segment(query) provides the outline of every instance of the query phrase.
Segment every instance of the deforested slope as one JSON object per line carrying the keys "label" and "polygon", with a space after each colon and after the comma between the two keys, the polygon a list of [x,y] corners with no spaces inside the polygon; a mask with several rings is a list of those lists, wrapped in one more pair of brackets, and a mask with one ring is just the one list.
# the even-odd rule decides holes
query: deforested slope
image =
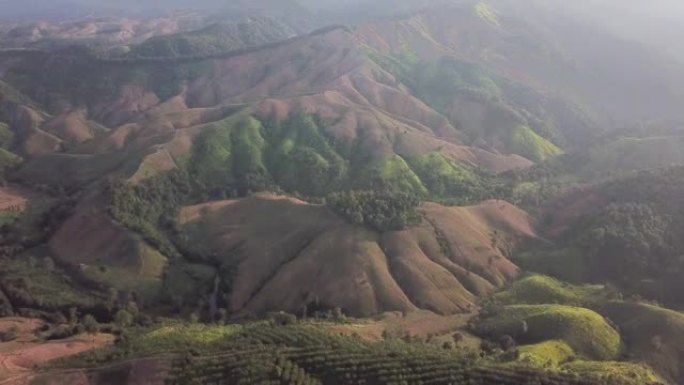
{"label": "deforested slope", "polygon": [[[355,315],[369,315],[391,310],[409,311],[418,308],[427,309],[442,313],[465,311],[474,305],[475,298],[490,292],[516,276],[519,270],[502,254],[502,250],[523,239],[534,237],[527,214],[504,202],[488,202],[476,207],[462,208],[447,208],[434,204],[425,204],[419,209],[424,218],[420,225],[396,232],[380,232],[348,223],[324,206],[314,205],[291,199],[268,194],[235,201],[224,201],[183,208],[180,218],[189,237],[197,246],[195,252],[205,253],[234,266],[229,304],[232,311],[260,313],[275,309],[298,312],[306,305],[338,306]],[[492,239],[495,233],[500,235],[500,243],[494,247]]]}

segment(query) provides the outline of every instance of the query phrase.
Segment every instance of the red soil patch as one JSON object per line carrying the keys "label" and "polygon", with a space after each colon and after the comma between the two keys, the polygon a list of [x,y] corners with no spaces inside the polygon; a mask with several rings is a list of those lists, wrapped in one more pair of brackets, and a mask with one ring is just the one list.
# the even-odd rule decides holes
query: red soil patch
{"label": "red soil patch", "polygon": [[0,187],[0,211],[21,211],[25,209],[31,198],[29,192],[24,189],[13,187]]}
{"label": "red soil patch", "polygon": [[29,372],[50,361],[108,345],[113,343],[114,337],[108,334],[100,334],[93,336],[85,335],[73,337],[65,340],[44,342],[38,340],[33,333],[38,328],[43,325],[43,321],[34,319],[12,318],[0,319],[0,330],[5,330],[17,326],[19,337],[13,341],[0,344],[0,381],[6,380],[14,376]]}

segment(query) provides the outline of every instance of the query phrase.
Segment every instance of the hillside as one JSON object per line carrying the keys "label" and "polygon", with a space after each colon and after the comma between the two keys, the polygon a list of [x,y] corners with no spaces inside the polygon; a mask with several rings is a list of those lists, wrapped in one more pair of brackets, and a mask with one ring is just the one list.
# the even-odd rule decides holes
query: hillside
{"label": "hillside", "polygon": [[146,19],[141,19],[121,17],[88,17],[62,22],[55,22],[46,20],[30,22],[14,23],[9,25],[0,32],[2,39],[2,48],[33,47],[52,48],[74,44],[91,44],[106,47],[140,43],[152,37],[197,28],[203,25],[205,19],[201,14],[189,12],[170,17],[161,17]]}
{"label": "hillside", "polygon": [[[106,163],[89,161],[99,157],[112,159],[138,157],[160,143],[176,158],[183,156],[188,148],[187,142],[209,123],[218,122],[233,114],[238,107],[245,107],[263,121],[283,120],[301,113],[316,114],[329,124],[324,135],[338,148],[348,149],[353,144],[372,162],[380,162],[396,154],[405,158],[440,152],[449,158],[496,172],[529,166],[531,162],[519,155],[501,153],[464,145],[458,139],[458,131],[440,114],[412,95],[387,72],[368,59],[351,34],[343,29],[332,29],[280,44],[206,60],[165,64],[161,66],[144,62],[104,63],[78,56],[72,59],[56,57],[50,66],[43,67],[44,60],[27,60],[26,65],[5,75],[22,91],[40,104],[57,108],[47,113],[29,110],[31,119],[27,124],[45,139],[39,142],[31,136],[25,139],[37,142],[34,154],[57,153],[33,159],[39,166],[27,163],[27,170],[46,167],[57,162],[79,162],[78,155],[87,166]],[[66,83],[50,81],[53,71],[66,71]],[[50,92],[39,92],[36,81],[19,81],[35,77],[46,80],[40,85],[50,87]],[[14,128],[20,121],[16,111],[10,118]],[[92,125],[105,126],[108,130],[93,131]],[[111,173],[111,166],[99,172]],[[41,178],[28,170],[31,178]],[[26,111],[26,105],[13,110]],[[292,64],[284,67],[277,64],[284,62]],[[77,84],[86,84],[85,89]]]}
{"label": "hillside", "polygon": [[682,137],[678,130],[668,130],[660,134],[656,128],[648,134],[631,134],[621,135],[617,138],[611,138],[600,141],[582,151],[577,152],[567,156],[554,159],[550,163],[560,177],[570,178],[580,181],[592,181],[629,174],[638,171],[644,171],[660,169],[684,164],[680,148]]}
{"label": "hillside", "polygon": [[550,272],[575,281],[579,277],[600,282],[606,280],[617,284],[628,293],[642,295],[675,306],[681,304],[678,275],[681,269],[679,256],[681,249],[678,235],[682,227],[682,218],[679,212],[682,188],[682,167],[673,167],[630,174],[603,182],[573,189],[549,201],[545,208],[544,236],[554,240],[556,244],[528,253],[522,254],[518,260],[523,266],[535,265],[537,270]]}
{"label": "hillside", "polygon": [[[631,80],[603,77],[598,85],[591,70],[581,68],[567,69],[568,56],[580,62],[594,51],[580,50],[558,25],[538,19],[543,12],[534,5],[525,16],[515,7],[494,2],[452,6],[444,10],[361,25],[352,31],[341,28],[326,29],[313,34],[256,49],[229,51],[292,36],[292,31],[266,19],[257,19],[245,29],[239,24],[219,24],[197,31],[160,37],[132,47],[131,58],[104,62],[79,53],[53,54],[26,53],[25,64],[5,72],[4,79],[44,108],[22,105],[18,112],[9,111],[13,129],[29,126],[36,132],[22,137],[24,152],[33,154],[70,153],[37,160],[27,168],[43,168],[55,163],[108,164],[96,173],[109,173],[122,166],[115,161],[90,162],[90,156],[141,159],[141,152],[156,153],[150,146],[160,144],[181,148],[169,138],[187,141],[204,125],[230,116],[228,105],[246,107],[261,120],[282,120],[299,113],[319,115],[332,125],[325,130],[335,144],[344,147],[355,141],[373,161],[398,155],[405,159],[437,151],[464,163],[495,172],[524,168],[590,142],[613,123],[628,120],[627,112],[675,119],[677,110],[660,102],[658,109],[621,100],[642,82],[654,83],[654,94],[676,100],[669,87],[680,82],[666,59],[651,55],[638,45],[623,45],[619,48],[639,57],[649,56],[654,63],[635,63],[635,68],[626,68]],[[534,55],[520,56],[527,46],[506,42],[504,32],[519,35],[544,49]],[[576,73],[572,91],[549,73]],[[646,65],[662,69],[662,79],[641,79]],[[596,30],[596,45],[617,46],[607,33]],[[597,95],[594,88],[621,95]],[[135,60],[139,55],[158,61]],[[446,22],[446,15],[460,23]],[[70,154],[87,155],[79,160]],[[617,106],[604,106],[608,99]],[[124,172],[137,167],[129,164]],[[40,178],[31,171],[29,178]],[[484,16],[496,14],[496,20]]]}
{"label": "hillside", "polygon": [[[426,217],[419,226],[398,232],[380,232],[350,224],[325,207],[268,194],[240,200],[210,203],[183,208],[180,223],[189,242],[187,253],[203,257],[208,270],[218,267],[220,286],[227,296],[224,304],[231,314],[262,314],[276,309],[299,313],[304,306],[341,307],[349,314],[367,316],[386,311],[409,311],[421,308],[445,314],[465,311],[473,307],[476,298],[491,292],[515,277],[518,270],[503,254],[520,241],[535,237],[527,214],[506,203],[491,201],[475,207],[447,209],[434,204],[425,204],[419,211]],[[136,239],[125,231],[92,216],[88,219],[77,214],[56,235],[51,242],[54,252],[67,262],[93,267],[106,266],[112,270],[124,268],[136,274],[154,274],[150,269],[148,273],[137,273],[139,264],[135,259],[123,260],[118,252]],[[203,289],[198,287],[184,293],[178,281],[164,282],[165,295],[193,296]],[[166,275],[167,279],[182,279],[188,269],[175,260],[168,269],[182,275]],[[128,254],[132,258],[150,258],[142,254]],[[75,244],[72,237],[91,241]],[[492,237],[498,237],[497,246],[492,245]],[[99,255],[98,260],[91,260],[91,255]],[[74,226],[84,230],[76,234]]]}
{"label": "hillside", "polygon": [[154,37],[146,40],[142,43],[134,46],[125,56],[134,58],[187,56],[196,55],[203,55],[229,52],[235,50],[253,47],[289,38],[296,35],[295,30],[283,23],[267,18],[250,18],[244,21],[230,22],[218,22],[198,30]]}

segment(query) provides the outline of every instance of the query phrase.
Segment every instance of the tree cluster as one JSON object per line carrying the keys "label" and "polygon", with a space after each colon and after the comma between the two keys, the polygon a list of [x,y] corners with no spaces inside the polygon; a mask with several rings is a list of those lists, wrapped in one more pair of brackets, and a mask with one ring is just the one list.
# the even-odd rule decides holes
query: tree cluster
{"label": "tree cluster", "polygon": [[402,230],[408,226],[417,225],[420,221],[420,216],[417,210],[420,200],[415,196],[410,194],[372,191],[350,191],[331,194],[326,200],[329,207],[353,223],[366,225],[378,231],[391,231]]}

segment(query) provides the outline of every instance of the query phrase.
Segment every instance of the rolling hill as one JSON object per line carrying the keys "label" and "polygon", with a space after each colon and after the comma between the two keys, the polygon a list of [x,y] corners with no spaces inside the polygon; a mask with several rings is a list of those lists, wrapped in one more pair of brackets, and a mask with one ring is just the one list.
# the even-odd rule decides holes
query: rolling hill
{"label": "rolling hill", "polygon": [[[117,334],[116,346],[63,363],[96,365],[99,369],[73,371],[55,381],[101,383],[114,371],[131,383],[150,364],[155,375],[145,380],[188,384],[191,376],[233,381],[251,371],[279,383],[328,383],[339,374],[350,382],[385,383],[516,383],[537,379],[559,384],[631,384],[680,380],[677,343],[677,312],[641,303],[643,297],[677,308],[682,305],[682,165],[680,125],[684,71],[679,63],[642,39],[635,40],[540,0],[432,2],[379,2],[371,7],[343,2],[345,7],[268,0],[233,2],[222,11],[181,13],[158,19],[114,18],[1,27],[0,86],[0,192],[7,202],[0,210],[0,312],[48,321],[36,336],[60,339],[98,330]],[[452,316],[460,324],[417,336],[403,329],[408,312],[424,315],[436,324]],[[360,326],[375,330],[378,344],[328,334]],[[145,348],[177,349],[184,342],[197,348],[184,356]],[[528,269],[586,285],[571,285],[547,276],[523,275]],[[314,30],[324,20],[352,22]],[[321,342],[333,344],[336,354],[321,348]],[[465,368],[443,359],[464,359]],[[243,325],[197,326],[240,321]],[[234,359],[247,351],[255,360]],[[11,330],[1,330],[2,339],[14,337]]]}
{"label": "rolling hill", "polygon": [[[262,314],[276,309],[300,313],[305,306],[326,308],[341,307],[347,314],[368,316],[386,311],[409,311],[425,308],[443,314],[467,311],[475,306],[476,298],[491,292],[517,276],[519,270],[503,254],[520,242],[536,238],[526,213],[503,201],[490,201],[474,207],[447,208],[434,204],[425,204],[419,210],[424,219],[420,225],[401,231],[379,231],[351,224],[326,207],[271,194],[265,194],[239,200],[213,202],[183,208],[180,215],[184,235],[189,243],[184,248],[186,255],[200,256],[211,281],[216,275],[227,297],[220,302],[235,315]],[[167,275],[160,270],[166,263],[137,236],[108,219],[106,214],[84,206],[58,230],[50,243],[52,251],[64,261],[90,271],[105,265],[110,276],[124,271],[139,277],[139,285],[157,278],[157,291],[163,285],[163,296],[179,296],[190,305],[194,296],[211,294],[206,281],[186,292],[179,280],[191,281],[188,261],[170,260]],[[125,281],[116,285],[125,290]],[[73,242],[86,238],[89,242]]]}

